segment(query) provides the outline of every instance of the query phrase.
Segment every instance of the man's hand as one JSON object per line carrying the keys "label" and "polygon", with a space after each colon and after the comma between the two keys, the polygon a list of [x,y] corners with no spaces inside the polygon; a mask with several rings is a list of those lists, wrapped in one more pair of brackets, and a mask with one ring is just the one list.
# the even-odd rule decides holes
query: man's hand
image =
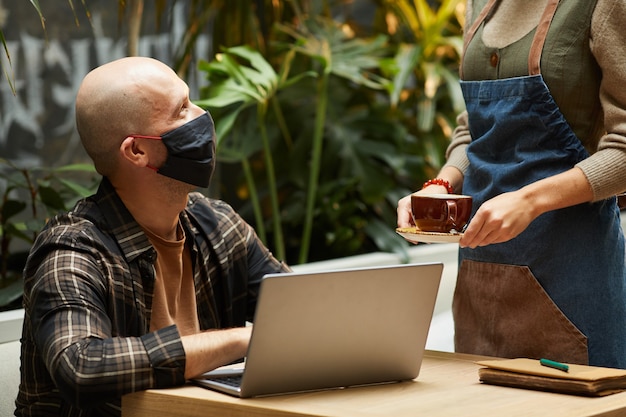
{"label": "man's hand", "polygon": [[221,366],[225,365],[242,358],[246,355],[252,329],[252,326],[234,328],[222,330],[214,330],[181,337],[186,357],[185,378],[190,379]]}

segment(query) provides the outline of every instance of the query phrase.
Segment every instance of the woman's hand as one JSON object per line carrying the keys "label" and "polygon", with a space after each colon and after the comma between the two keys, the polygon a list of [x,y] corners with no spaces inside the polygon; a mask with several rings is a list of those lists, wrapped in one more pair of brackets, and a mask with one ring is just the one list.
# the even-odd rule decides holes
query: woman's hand
{"label": "woman's hand", "polygon": [[[400,228],[411,227],[415,226],[412,218],[411,209],[411,194],[447,194],[448,190],[446,186],[434,184],[426,187],[415,193],[409,194],[398,201],[397,212],[397,226]],[[462,189],[463,179],[463,174],[457,169],[453,167],[444,167],[440,172],[437,178],[441,178],[448,182],[456,193],[460,193]]]}
{"label": "woman's hand", "polygon": [[472,218],[459,243],[461,247],[467,247],[474,248],[491,244],[506,242],[522,233],[534,219],[546,212],[563,208],[586,202],[592,201],[593,193],[584,173],[578,168],[573,168],[565,172],[530,184],[516,191],[499,195],[483,203]]}
{"label": "woman's hand", "polygon": [[505,242],[515,237],[525,230],[528,226],[536,217],[535,211],[531,209],[531,204],[521,195],[520,191],[516,191],[499,195],[487,201],[480,206],[468,225],[459,243],[461,247],[467,247],[474,248],[491,244]]}
{"label": "woman's hand", "polygon": [[445,186],[437,185],[431,185],[423,189],[414,193],[408,195],[404,197],[398,201],[397,212],[397,221],[398,227],[402,228],[411,227],[415,226],[412,216],[411,201],[411,195],[416,194],[447,194],[448,192]]}

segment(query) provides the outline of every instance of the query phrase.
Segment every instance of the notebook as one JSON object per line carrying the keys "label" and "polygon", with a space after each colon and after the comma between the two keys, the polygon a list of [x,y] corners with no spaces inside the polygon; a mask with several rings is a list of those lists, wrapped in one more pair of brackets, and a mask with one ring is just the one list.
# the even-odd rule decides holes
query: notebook
{"label": "notebook", "polygon": [[296,272],[266,275],[262,281],[255,316],[253,329],[244,367],[236,370],[219,368],[192,381],[198,385],[243,398],[412,380],[418,377],[443,269],[443,263],[423,263],[305,273]]}
{"label": "notebook", "polygon": [[609,395],[626,390],[626,370],[620,369],[573,364],[565,364],[569,367],[567,371],[542,366],[539,360],[526,358],[487,360],[476,362],[484,367],[479,369],[479,378],[481,382],[488,384],[562,393],[567,394],[596,397]]}

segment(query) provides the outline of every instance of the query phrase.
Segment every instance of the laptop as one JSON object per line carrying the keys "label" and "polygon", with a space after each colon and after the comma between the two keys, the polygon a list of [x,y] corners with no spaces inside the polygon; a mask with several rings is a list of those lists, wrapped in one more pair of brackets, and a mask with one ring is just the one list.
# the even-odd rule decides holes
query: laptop
{"label": "laptop", "polygon": [[198,385],[242,398],[273,395],[403,381],[415,379],[419,373],[443,269],[443,263],[425,263],[301,273],[295,272],[266,275],[262,280],[255,314],[254,325],[244,365],[237,369],[219,368],[193,380]]}

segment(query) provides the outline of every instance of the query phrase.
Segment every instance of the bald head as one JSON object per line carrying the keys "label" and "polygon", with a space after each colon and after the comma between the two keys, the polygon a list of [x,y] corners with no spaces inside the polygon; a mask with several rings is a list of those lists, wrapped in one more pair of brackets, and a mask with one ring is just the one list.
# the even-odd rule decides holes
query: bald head
{"label": "bald head", "polygon": [[166,106],[167,95],[174,88],[180,88],[182,81],[168,66],[152,58],[140,57],[127,57],[102,65],[86,75],[78,91],[76,101],[76,117],[77,129],[84,147],[94,163],[99,173],[106,176],[111,175],[117,166],[118,148],[126,136],[134,134],[157,135],[161,132],[152,131],[152,124],[167,111]]}

